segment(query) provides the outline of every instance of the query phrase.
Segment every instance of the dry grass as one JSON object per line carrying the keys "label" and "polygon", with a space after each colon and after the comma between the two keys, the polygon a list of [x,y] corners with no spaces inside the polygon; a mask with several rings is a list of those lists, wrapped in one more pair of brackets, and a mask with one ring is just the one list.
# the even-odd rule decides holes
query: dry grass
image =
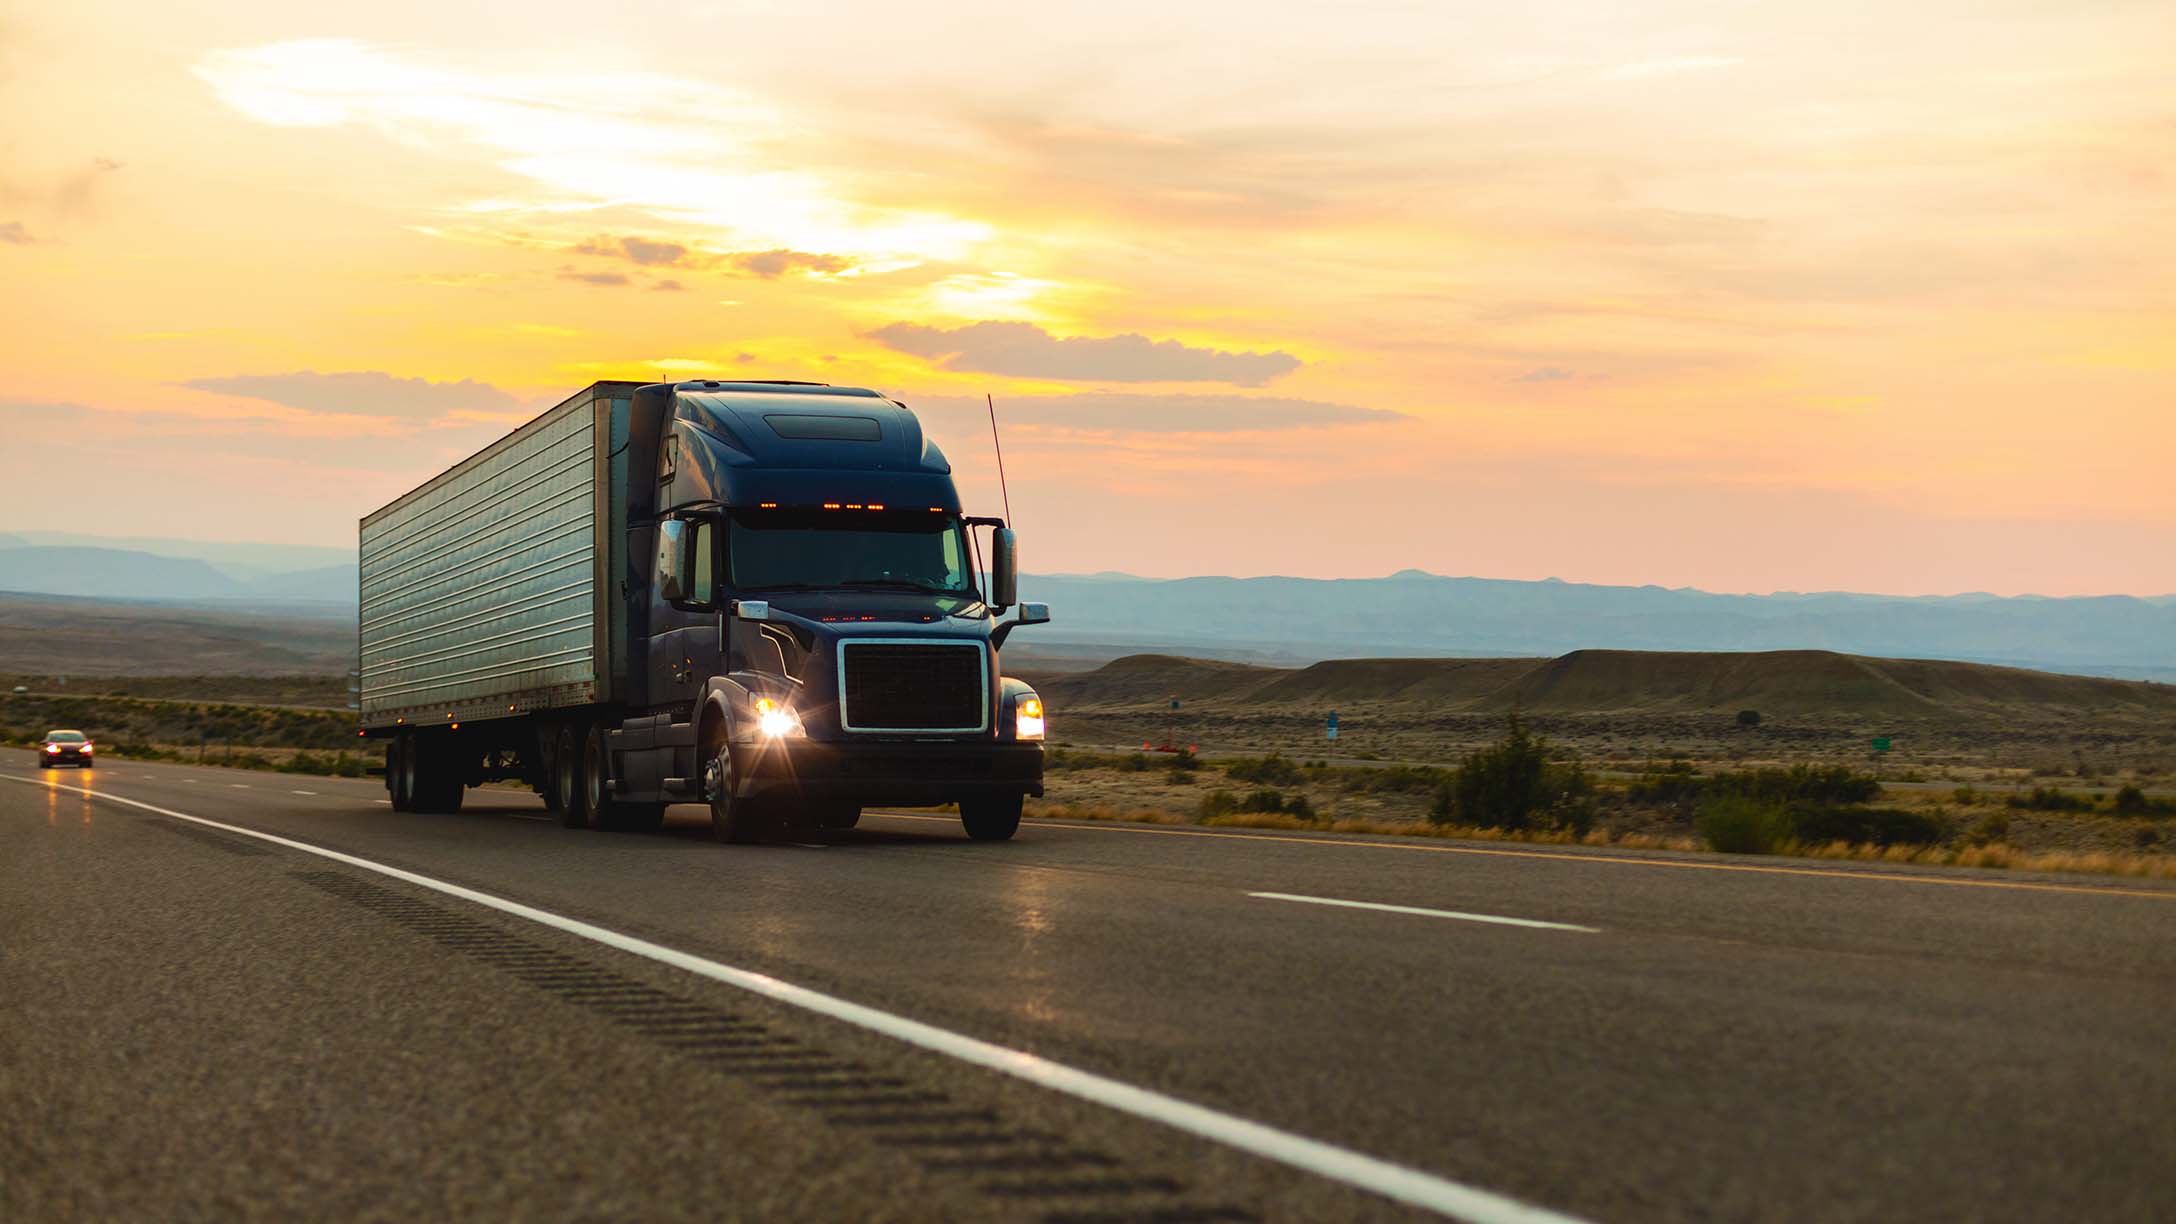
{"label": "dry grass", "polygon": [[[1342,819],[1308,822],[1283,813],[1235,813],[1199,820],[1161,809],[1094,804],[1064,804],[1030,800],[1027,815],[1038,818],[1284,830],[1323,833],[1384,835],[1481,842],[1590,846],[1602,848],[1707,852],[1705,844],[1696,838],[1639,833],[1614,834],[1599,828],[1582,836],[1566,831],[1518,831],[1394,820]],[[2029,852],[2000,843],[1977,846],[1888,846],[1842,842],[1808,845],[1793,842],[1781,848],[1781,856],[1924,866],[2089,874],[2176,880],[2176,857],[2105,852]]]}

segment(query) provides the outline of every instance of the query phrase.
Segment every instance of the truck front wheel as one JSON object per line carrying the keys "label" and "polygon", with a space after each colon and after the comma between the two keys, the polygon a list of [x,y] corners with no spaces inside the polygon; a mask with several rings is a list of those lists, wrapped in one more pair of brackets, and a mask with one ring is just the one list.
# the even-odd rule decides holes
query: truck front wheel
{"label": "truck front wheel", "polygon": [[971,839],[979,841],[1002,841],[1011,839],[1017,831],[1022,815],[1024,797],[1019,794],[1004,797],[963,800],[960,805],[961,819],[964,830]]}
{"label": "truck front wheel", "polygon": [[758,840],[761,832],[760,817],[752,803],[734,796],[734,774],[729,741],[722,733],[710,747],[704,777],[704,788],[709,802],[714,836],[720,843],[745,844]]}

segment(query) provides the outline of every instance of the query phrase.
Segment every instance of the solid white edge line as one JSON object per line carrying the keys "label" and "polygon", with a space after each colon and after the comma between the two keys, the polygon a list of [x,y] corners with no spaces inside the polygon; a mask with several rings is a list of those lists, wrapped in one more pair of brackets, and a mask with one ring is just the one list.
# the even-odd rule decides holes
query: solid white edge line
{"label": "solid white edge line", "polygon": [[1530,928],[1600,934],[1600,928],[1567,923],[1382,903],[1263,891],[1251,891],[1246,894],[1251,897],[1326,906],[1348,908]]}
{"label": "solid white edge line", "polygon": [[1049,1089],[1176,1129],[1416,1207],[1481,1224],[1581,1224],[1578,1218],[1241,1118],[1046,1059],[822,993],[760,973],[730,966],[571,918],[371,860],[265,832],[195,816],[117,795],[2,773],[5,780],[79,793],[316,855],[506,913]]}

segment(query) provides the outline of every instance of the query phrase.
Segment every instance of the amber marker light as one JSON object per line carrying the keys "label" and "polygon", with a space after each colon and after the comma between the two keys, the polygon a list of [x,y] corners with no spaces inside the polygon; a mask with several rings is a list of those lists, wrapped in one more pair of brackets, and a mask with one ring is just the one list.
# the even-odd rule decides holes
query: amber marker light
{"label": "amber marker light", "polygon": [[1016,708],[1016,738],[1023,741],[1044,739],[1046,728],[1043,704],[1038,697],[1031,696],[1020,701]]}

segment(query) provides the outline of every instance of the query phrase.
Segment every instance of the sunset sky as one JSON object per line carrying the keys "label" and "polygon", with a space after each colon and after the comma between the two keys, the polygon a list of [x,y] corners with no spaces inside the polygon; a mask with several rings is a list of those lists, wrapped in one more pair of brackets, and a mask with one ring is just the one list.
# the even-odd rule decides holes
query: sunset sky
{"label": "sunset sky", "polygon": [[1340,4],[560,4],[10,3],[0,8],[0,527],[352,546],[356,517],[597,377],[799,377],[878,387],[924,412],[978,513],[999,509],[980,396],[997,396],[1026,569],[1372,577],[1396,570],[1744,590],[2176,592],[2176,9],[2167,2]]}

